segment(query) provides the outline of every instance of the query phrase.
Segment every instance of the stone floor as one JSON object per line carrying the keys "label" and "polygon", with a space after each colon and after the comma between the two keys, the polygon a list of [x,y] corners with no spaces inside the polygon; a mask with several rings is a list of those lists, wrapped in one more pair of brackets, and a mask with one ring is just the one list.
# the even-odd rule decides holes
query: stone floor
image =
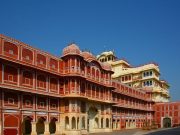
{"label": "stone floor", "polygon": [[160,129],[147,131],[139,129],[124,130],[116,131],[109,133],[94,133],[89,135],[180,135],[180,127],[177,128],[174,128]]}

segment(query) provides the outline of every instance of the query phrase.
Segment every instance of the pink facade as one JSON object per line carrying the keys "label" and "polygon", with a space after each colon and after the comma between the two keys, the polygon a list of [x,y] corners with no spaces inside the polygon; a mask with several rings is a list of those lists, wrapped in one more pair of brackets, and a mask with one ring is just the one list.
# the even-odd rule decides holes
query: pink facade
{"label": "pink facade", "polygon": [[[33,131],[41,134],[49,132],[52,133],[57,133],[56,122],[65,123],[69,120],[68,115],[72,113],[78,115],[87,115],[87,108],[88,104],[98,104],[100,107],[98,112],[101,116],[101,122],[98,126],[99,130],[104,128],[120,130],[126,128],[141,128],[146,120],[151,124],[151,123],[154,118],[158,122],[160,117],[158,113],[161,111],[155,106],[155,110],[153,108],[154,103],[151,98],[151,91],[146,91],[134,89],[112,80],[111,76],[113,73],[110,66],[99,62],[90,52],[82,52],[76,45],[72,44],[66,47],[63,51],[61,58],[52,55],[48,53],[32,47],[21,42],[0,34],[0,101],[1,113],[0,117],[1,121],[1,134],[10,135],[23,134],[27,133],[32,135],[31,123],[35,121],[37,131]],[[71,125],[73,130],[77,131],[82,130],[87,130],[89,122],[86,122],[84,127],[82,129],[78,126]],[[178,117],[173,117],[175,124],[180,122],[176,120],[179,116],[179,109],[178,111]],[[170,114],[176,115],[176,108],[168,113]],[[79,117],[73,117],[71,121],[79,121]],[[61,116],[66,116],[67,119],[63,120],[62,121]],[[49,128],[50,127],[48,132],[46,127],[48,124]],[[154,117],[154,110],[155,111],[155,117]],[[28,129],[26,126],[29,124]],[[88,121],[87,117],[85,121]]]}
{"label": "pink facade", "polygon": [[173,127],[180,126],[180,102],[172,102],[168,103],[157,103],[154,105],[155,115],[154,113],[154,118],[159,127],[171,127],[171,126]]}

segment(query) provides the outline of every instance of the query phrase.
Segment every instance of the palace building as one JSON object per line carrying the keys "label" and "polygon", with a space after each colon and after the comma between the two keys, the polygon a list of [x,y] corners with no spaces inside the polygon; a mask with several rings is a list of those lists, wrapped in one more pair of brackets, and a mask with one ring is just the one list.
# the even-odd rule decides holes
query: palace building
{"label": "palace building", "polygon": [[[150,89],[130,87],[117,79],[112,79],[115,72],[117,71],[113,71],[111,65],[102,61],[98,61],[90,52],[82,51],[79,48],[76,44],[70,44],[62,50],[62,55],[58,57],[11,38],[0,34],[0,115],[0,135],[49,135],[51,134],[60,135],[64,134],[69,135],[78,135],[99,132],[111,132],[114,130],[138,128],[141,128],[145,122],[150,125],[157,117],[159,122],[160,116],[155,111],[157,107],[154,108],[155,103],[153,99],[154,97],[154,91]],[[155,70],[150,70],[154,73],[160,74]]]}
{"label": "palace building", "polygon": [[97,58],[100,62],[112,64],[111,65],[114,72],[113,76],[112,74],[112,79],[120,81],[122,83],[130,86],[131,87],[139,89],[139,88],[145,90],[151,90],[152,92],[152,97],[153,101],[158,102],[169,102],[170,95],[169,92],[169,85],[165,80],[161,80],[160,77],[160,71],[159,66],[155,63],[150,63],[143,65],[135,67],[134,67],[125,60],[123,59],[119,59],[118,60],[113,51],[107,51],[109,52],[104,52],[97,56]]}

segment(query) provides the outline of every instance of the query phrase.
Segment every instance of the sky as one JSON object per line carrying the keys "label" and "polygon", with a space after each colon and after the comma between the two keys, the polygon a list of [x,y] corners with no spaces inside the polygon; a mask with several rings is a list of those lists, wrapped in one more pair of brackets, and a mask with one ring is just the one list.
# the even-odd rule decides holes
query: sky
{"label": "sky", "polygon": [[118,58],[126,58],[132,65],[137,66],[151,62],[155,62],[159,64],[161,74],[161,78],[167,80],[171,86],[170,91],[171,97],[171,101],[180,101],[180,7],[180,0],[10,0],[1,0],[0,5],[0,33],[14,38],[24,42],[32,46],[51,53],[58,56],[62,55],[62,49],[70,43],[75,42],[81,49],[85,49],[90,51],[96,55],[104,51],[114,50]]}

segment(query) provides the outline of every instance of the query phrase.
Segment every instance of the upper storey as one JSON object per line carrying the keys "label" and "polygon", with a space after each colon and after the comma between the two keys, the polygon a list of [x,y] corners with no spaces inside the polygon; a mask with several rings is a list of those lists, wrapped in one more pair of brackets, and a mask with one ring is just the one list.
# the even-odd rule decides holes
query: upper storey
{"label": "upper storey", "polygon": [[142,88],[145,90],[152,90],[154,93],[154,100],[159,102],[163,101],[167,102],[169,99],[169,85],[166,81],[160,80],[160,72],[158,64],[154,63],[153,62],[135,67],[133,66],[125,60],[123,59],[117,59],[114,53],[115,52],[110,51],[108,52],[104,52],[97,56],[97,58],[99,61],[111,64],[113,72],[115,73],[112,76],[112,78],[121,82],[131,87],[138,88],[138,89]]}
{"label": "upper storey", "polygon": [[60,68],[59,68],[61,61],[61,59],[48,53],[32,47],[26,44],[19,41],[3,35],[0,35],[0,58],[11,61],[16,63],[26,65],[24,66],[29,66],[33,68],[35,68],[48,72],[55,74],[60,73]]}
{"label": "upper storey", "polygon": [[24,43],[6,36],[2,35],[0,35],[0,58],[6,60],[19,64],[33,68],[39,69],[39,70],[43,71],[57,75],[64,76],[81,76],[81,77],[89,79],[89,81],[92,81],[101,85],[104,85],[108,87],[111,87],[111,76],[113,72],[111,68],[111,65],[107,64],[104,64],[96,60],[96,59],[91,53],[87,52],[82,52],[77,45],[73,44],[68,45],[67,47],[63,49],[62,56],[60,57],[54,56],[48,53],[38,49],[32,47]]}
{"label": "upper storey", "polygon": [[136,74],[144,72],[144,71],[153,70],[157,73],[157,75],[158,77],[160,73],[159,72],[159,66],[155,63],[150,63],[136,67],[134,67],[128,62],[124,59],[117,59],[117,58],[114,53],[115,52],[110,51],[108,52],[104,52],[97,56],[97,60],[111,64],[112,68],[112,69],[114,72],[113,76],[111,77],[116,78],[123,75],[132,74]]}
{"label": "upper storey", "polygon": [[96,60],[96,57],[89,52],[85,51],[81,51],[77,45],[75,44],[72,44],[68,45],[65,49],[64,47],[62,57],[73,55],[76,55],[82,58],[83,58],[83,60],[90,63],[93,62],[98,64],[100,66],[98,67],[105,71],[113,73],[112,72],[111,65],[109,64],[105,64]]}
{"label": "upper storey", "polygon": [[120,87],[120,85],[112,81],[111,77],[113,73],[112,69],[110,64],[106,63],[99,62],[90,52],[84,51],[86,52],[81,51],[77,45],[71,44],[64,48],[61,57],[57,57],[52,55],[48,53],[32,47],[28,45],[14,39],[7,37],[3,35],[0,35],[0,83],[1,87],[6,88],[10,87],[18,90],[43,94],[49,95],[53,92],[52,96],[67,96],[88,98],[92,100],[101,100],[103,103],[105,100],[109,103],[111,103],[112,95],[113,92],[119,93],[121,95],[132,96],[136,93],[135,98],[146,101],[148,99],[141,99],[144,97],[143,92],[136,92],[136,89],[132,90],[124,86]]}
{"label": "upper storey", "polygon": [[82,52],[77,45],[73,44],[69,44],[65,49],[64,47],[61,59],[62,57],[63,62],[61,66],[63,72],[62,73],[67,76],[68,75],[79,75],[84,76],[89,80],[93,81],[100,84],[104,84],[109,87],[112,83],[111,82],[111,76],[113,72],[110,64],[105,64],[100,62],[96,60],[95,56],[94,56],[89,52]]}

